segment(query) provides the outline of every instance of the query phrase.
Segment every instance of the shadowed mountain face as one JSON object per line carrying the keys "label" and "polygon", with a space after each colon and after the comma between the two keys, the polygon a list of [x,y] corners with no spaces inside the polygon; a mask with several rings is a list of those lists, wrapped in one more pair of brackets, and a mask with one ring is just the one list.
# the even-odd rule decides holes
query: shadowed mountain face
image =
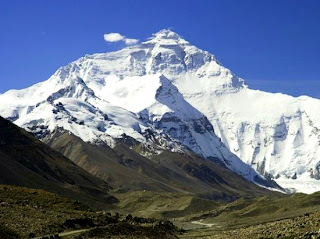
{"label": "shadowed mountain face", "polygon": [[0,117],[0,184],[5,184],[42,189],[75,199],[101,207],[116,201],[116,199],[108,194],[110,187],[106,182],[93,176],[75,164],[64,156],[38,140],[29,133],[21,129],[10,122]]}
{"label": "shadowed mountain face", "polygon": [[201,195],[203,197],[220,200],[233,200],[239,197],[251,197],[260,195],[275,194],[246,180],[242,177],[223,166],[190,153],[176,153],[168,151],[162,151],[160,154],[148,153],[142,144],[129,137],[118,142],[114,148],[111,148],[105,144],[94,145],[85,142],[73,135],[62,131],[63,132],[57,132],[49,139],[45,140],[52,148],[62,153],[78,165],[94,175],[108,182],[117,192],[125,192],[135,190],[143,190],[161,192],[175,192]]}

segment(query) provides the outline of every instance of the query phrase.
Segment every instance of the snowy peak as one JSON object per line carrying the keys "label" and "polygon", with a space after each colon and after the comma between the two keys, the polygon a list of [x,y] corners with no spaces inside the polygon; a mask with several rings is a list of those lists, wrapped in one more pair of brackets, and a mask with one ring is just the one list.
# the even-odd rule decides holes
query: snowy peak
{"label": "snowy peak", "polygon": [[52,102],[56,99],[62,97],[72,98],[76,98],[81,99],[87,101],[91,98],[95,97],[93,90],[89,88],[81,78],[77,77],[68,82],[70,84],[65,84],[64,87],[55,92],[50,95],[47,99],[48,102]]}
{"label": "snowy peak", "polygon": [[195,70],[199,68],[207,63],[213,61],[217,61],[213,55],[194,46],[190,45],[190,43],[185,40],[176,33],[170,30],[164,29],[155,34],[147,41],[142,43],[141,46],[144,47],[145,46],[149,48],[150,59],[147,63],[147,72],[153,74],[160,71],[164,73],[172,76],[178,74],[184,73],[190,70]]}
{"label": "snowy peak", "polygon": [[[51,132],[58,127],[71,132],[85,141],[94,143],[100,141],[109,143],[125,134],[144,144],[151,145],[149,131],[161,143],[161,147],[173,149],[189,148],[194,152],[209,159],[219,160],[227,166],[250,180],[260,175],[251,168],[279,180],[292,174],[298,181],[302,174],[307,178],[319,177],[318,172],[320,134],[319,129],[320,122],[319,101],[272,94],[250,90],[241,79],[219,63],[213,55],[192,45],[176,33],[166,29],[158,32],[145,42],[113,52],[87,55],[61,68],[48,80],[23,90],[10,92],[0,95],[0,115],[9,118],[17,124],[35,132],[46,133]],[[300,109],[306,117],[294,117]],[[309,169],[313,169],[312,176]]]}
{"label": "snowy peak", "polygon": [[189,42],[188,42],[181,37],[176,33],[168,29],[164,29],[154,34],[153,35],[148,41],[141,43],[144,44],[150,44],[169,45],[189,45]]}
{"label": "snowy peak", "polygon": [[177,40],[182,39],[177,33],[172,31],[173,30],[167,29],[163,29],[158,32],[153,34],[153,38],[152,36],[150,39],[157,39],[159,40],[164,39],[170,39]]}
{"label": "snowy peak", "polygon": [[158,104],[162,104],[166,106],[170,109],[170,112],[175,112],[173,113],[182,119],[199,119],[204,117],[204,115],[202,114],[197,110],[190,104],[188,103],[175,85],[169,79],[162,75],[159,78],[161,85],[157,90],[156,95],[156,99],[158,103]]}
{"label": "snowy peak", "polygon": [[[205,85],[207,90],[219,92],[233,92],[245,87],[244,81],[235,75],[228,69],[222,66],[213,55],[190,44],[177,34],[169,30],[163,30],[153,36],[150,40],[138,45],[128,47],[116,52],[105,53],[89,55],[78,60],[72,63],[78,66],[70,66],[70,71],[79,71],[78,75],[87,83],[90,88],[99,87],[105,83],[110,78],[115,76],[121,79],[128,77],[162,74],[176,85],[180,85],[180,79],[184,78],[183,83],[186,88],[192,91],[197,90],[198,87]],[[96,80],[96,84],[91,82]],[[204,90],[201,87],[200,91]]]}

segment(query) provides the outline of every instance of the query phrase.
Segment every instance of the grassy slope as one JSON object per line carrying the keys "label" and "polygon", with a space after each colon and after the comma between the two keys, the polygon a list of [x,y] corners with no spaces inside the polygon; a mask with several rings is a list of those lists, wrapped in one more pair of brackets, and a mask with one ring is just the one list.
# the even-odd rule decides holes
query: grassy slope
{"label": "grassy slope", "polygon": [[[300,194],[276,196],[266,196],[254,198],[242,198],[230,203],[209,200],[186,194],[145,192],[135,192],[116,194],[120,201],[118,210],[124,213],[132,213],[135,215],[162,218],[168,218],[174,222],[177,226],[188,230],[181,238],[196,238],[202,236],[208,236],[208,238],[259,238],[260,236],[264,238],[276,238],[279,233],[290,238],[299,238],[293,235],[303,235],[309,231],[318,231],[320,210],[320,193],[315,193],[311,195]],[[194,222],[206,224],[211,226],[195,224]]]}
{"label": "grassy slope", "polygon": [[283,197],[270,197],[270,196],[255,198],[257,199],[247,200],[241,199],[220,208],[207,213],[207,215],[203,215],[202,218],[208,218],[204,221],[211,223],[215,223],[225,229],[235,228],[257,224],[304,215],[304,214],[320,210],[320,193],[315,193],[311,195],[299,194],[295,194]]}
{"label": "grassy slope", "polygon": [[220,206],[222,204],[214,201],[197,197],[191,194],[163,193],[152,192],[144,191],[134,191],[136,192],[131,192],[119,194],[116,194],[116,197],[119,198],[119,202],[117,210],[119,210],[125,213],[132,213],[136,215],[145,217],[166,218],[174,219],[175,218],[185,217],[202,211],[202,213],[207,210],[211,210]]}
{"label": "grassy slope", "polygon": [[59,196],[55,194],[40,190],[19,187],[7,185],[0,185],[0,239],[26,238],[53,234],[63,232],[77,231],[83,229],[89,230],[79,236],[72,236],[72,238],[132,238],[136,239],[141,238],[160,238],[175,238],[175,234],[179,231],[169,222],[143,218],[136,218],[128,216],[119,216],[116,214],[113,216],[105,212],[94,211],[80,202]]}
{"label": "grassy slope", "polygon": [[[320,193],[315,193],[311,195],[299,194],[288,195],[281,197],[260,197],[253,199],[240,199],[236,201],[216,208],[201,215],[193,215],[190,220],[213,225],[209,227],[204,226],[200,229],[194,229],[189,231],[184,237],[198,237],[203,236],[216,235],[212,238],[276,238],[279,233],[285,238],[286,235],[289,238],[298,238],[309,230],[314,231],[319,223],[319,218],[316,216],[304,216],[311,214],[319,215],[320,211]],[[193,229],[190,224],[188,229]]]}
{"label": "grassy slope", "polygon": [[259,239],[268,238],[272,238],[293,239],[298,238],[305,239],[320,238],[320,232],[319,230],[320,224],[319,220],[320,216],[320,211],[313,213],[306,213],[305,215],[287,219],[257,225],[228,231],[221,232],[214,235],[210,235],[208,238],[212,239],[216,238],[223,239],[234,239],[261,238]]}
{"label": "grassy slope", "polygon": [[80,203],[67,198],[64,198],[52,193],[41,190],[31,189],[7,185],[0,185],[0,217],[2,226],[9,228],[24,237],[28,237],[30,233],[34,233],[36,235],[44,235],[54,233],[61,229],[59,225],[63,224],[67,219],[78,218],[85,216],[90,216],[95,213],[90,212],[89,208]]}

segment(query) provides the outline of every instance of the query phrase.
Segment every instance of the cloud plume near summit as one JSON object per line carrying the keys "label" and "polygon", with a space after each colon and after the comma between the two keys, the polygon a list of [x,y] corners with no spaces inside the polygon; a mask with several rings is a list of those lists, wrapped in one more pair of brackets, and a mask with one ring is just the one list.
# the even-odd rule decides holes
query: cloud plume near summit
{"label": "cloud plume near summit", "polygon": [[139,41],[138,39],[128,38],[126,36],[122,35],[119,33],[108,33],[104,34],[104,39],[107,43],[108,42],[112,43],[122,41],[127,45],[130,45],[138,43]]}

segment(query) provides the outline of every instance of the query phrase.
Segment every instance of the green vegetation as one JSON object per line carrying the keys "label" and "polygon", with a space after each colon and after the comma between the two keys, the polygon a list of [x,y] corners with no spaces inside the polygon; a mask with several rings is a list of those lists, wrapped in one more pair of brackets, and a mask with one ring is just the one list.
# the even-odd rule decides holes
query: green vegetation
{"label": "green vegetation", "polygon": [[98,228],[88,231],[84,233],[79,236],[73,237],[76,239],[102,239],[106,238],[123,239],[138,239],[142,238],[155,239],[173,239],[177,238],[175,234],[177,234],[177,228],[173,224],[168,221],[149,223],[137,224],[131,220],[127,220],[127,221],[116,224],[112,224],[102,228]]}
{"label": "green vegetation", "polygon": [[0,239],[28,238],[59,233],[84,229],[89,229],[79,235],[69,235],[78,238],[103,238],[107,237],[112,238],[126,238],[126,235],[134,235],[129,238],[141,238],[137,235],[145,235],[149,238],[155,238],[160,234],[165,238],[174,238],[178,230],[173,224],[168,221],[162,220],[148,219],[140,217],[135,217],[130,215],[124,216],[115,212],[112,215],[104,211],[94,211],[80,202],[58,196],[58,195],[41,190],[31,189],[6,185],[0,185]]}
{"label": "green vegetation", "polygon": [[[68,238],[80,239],[95,238],[157,238],[157,235],[166,235],[158,238],[173,238],[177,235],[182,238],[195,238],[199,237],[218,238],[286,238],[312,238],[311,236],[317,236],[320,225],[320,192],[311,195],[295,194],[290,196],[274,197],[268,196],[251,199],[242,198],[230,203],[212,201],[189,194],[165,193],[142,191],[119,193],[115,195],[119,200],[117,207],[108,213],[102,211],[98,212],[94,211],[82,203],[41,190],[30,189],[5,185],[0,185],[0,238],[10,239],[44,235],[83,229],[88,229],[88,231],[68,236]],[[177,226],[186,229],[186,233],[180,235],[175,225],[161,220],[169,219]]]}
{"label": "green vegetation", "polygon": [[254,226],[244,227],[238,229],[221,231],[218,232],[211,229],[210,228],[196,231],[191,231],[185,234],[180,238],[194,238],[227,239],[245,239],[250,238],[269,239],[273,238],[288,239],[294,239],[298,238],[305,239],[316,239],[320,238],[320,229],[319,231],[320,224],[319,220],[320,216],[320,211],[314,213],[287,219],[280,220],[278,221],[260,224]]}
{"label": "green vegetation", "polygon": [[315,193],[311,195],[299,194],[294,194],[289,196],[277,197],[266,196],[253,199],[240,199],[217,209],[210,211],[198,218],[193,219],[205,219],[206,222],[210,223],[214,223],[225,229],[230,229],[253,225],[268,222],[295,217],[320,210],[320,193]]}
{"label": "green vegetation", "polygon": [[153,217],[161,219],[165,219],[167,218],[172,219],[181,218],[186,218],[190,215],[193,215],[199,213],[203,213],[208,210],[212,210],[218,207],[222,204],[211,200],[201,198],[191,194],[164,193],[160,193],[147,191],[134,191],[136,192],[131,192],[119,194],[114,194],[119,199],[119,203],[116,210],[125,213],[132,213],[139,216],[146,217]]}
{"label": "green vegetation", "polygon": [[320,192],[311,195],[299,194],[287,195],[280,197],[271,197],[269,196],[252,199],[246,199],[242,198],[233,202],[208,211],[200,216],[193,216],[189,221],[198,222],[204,225],[200,230],[190,225],[186,224],[189,230],[182,238],[204,237],[209,236],[208,238],[299,238],[320,238],[319,229],[320,223],[319,219],[320,211]]}
{"label": "green vegetation", "polygon": [[44,235],[54,233],[62,230],[63,229],[59,226],[64,224],[69,219],[79,218],[92,216],[95,214],[89,210],[89,208],[76,201],[58,196],[52,193],[49,193],[43,190],[37,190],[18,187],[5,185],[0,185],[0,216],[2,225],[14,231],[23,237],[27,237],[30,235]]}
{"label": "green vegetation", "polygon": [[132,213],[135,215],[159,218],[168,218],[177,226],[188,231],[179,237],[184,238],[253,238],[279,238],[295,238],[312,238],[311,235],[318,236],[318,232],[320,225],[320,193],[315,193],[311,195],[299,194],[275,196],[268,196],[253,198],[241,198],[230,203],[213,201],[201,198],[191,194],[163,193],[158,193],[146,191],[138,191],[136,192],[114,194],[119,199],[118,210],[124,213]]}

